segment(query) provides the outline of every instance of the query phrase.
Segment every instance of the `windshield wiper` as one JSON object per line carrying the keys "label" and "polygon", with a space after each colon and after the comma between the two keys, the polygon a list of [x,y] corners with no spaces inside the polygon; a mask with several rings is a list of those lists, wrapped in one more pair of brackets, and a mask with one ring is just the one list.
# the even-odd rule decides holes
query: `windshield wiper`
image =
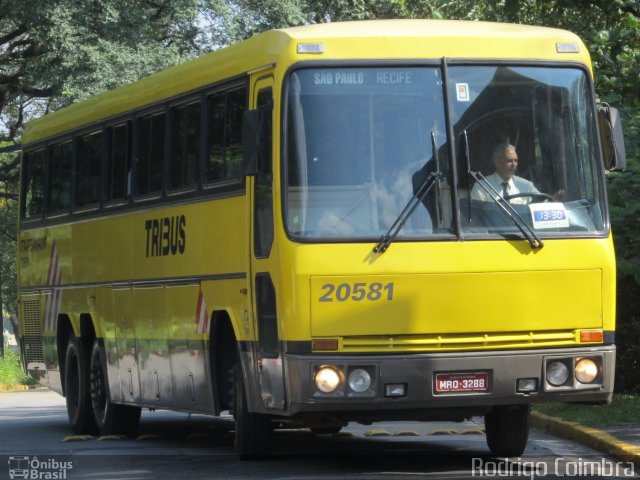
{"label": "windshield wiper", "polygon": [[409,201],[386,233],[382,235],[373,249],[373,253],[384,253],[395,239],[405,224],[424,198],[434,185],[442,179],[442,175],[440,171],[435,138],[435,135],[432,130],[431,135],[432,152],[436,167],[436,171],[429,173],[418,189],[414,193]]}
{"label": "windshield wiper", "polygon": [[529,226],[518,212],[513,207],[488,181],[484,175],[478,171],[472,171],[470,165],[470,154],[467,133],[464,129],[462,133],[464,140],[464,149],[468,175],[475,180],[478,184],[499,207],[502,212],[514,223],[529,243],[532,249],[540,249],[545,245],[542,241]]}

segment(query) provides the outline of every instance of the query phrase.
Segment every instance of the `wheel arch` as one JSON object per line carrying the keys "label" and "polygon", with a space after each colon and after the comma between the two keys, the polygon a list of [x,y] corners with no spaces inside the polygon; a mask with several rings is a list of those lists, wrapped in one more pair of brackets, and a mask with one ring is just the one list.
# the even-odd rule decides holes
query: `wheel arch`
{"label": "wheel arch", "polygon": [[66,367],[66,350],[70,336],[73,335],[80,338],[82,347],[86,357],[90,355],[91,349],[96,336],[96,330],[91,315],[87,313],[81,313],[76,327],[74,329],[74,323],[68,314],[60,314],[58,318],[56,336],[56,343],[59,369],[63,395],[66,396],[66,381],[65,377]]}
{"label": "wheel arch", "polygon": [[230,409],[232,400],[231,391],[230,373],[238,359],[237,353],[238,349],[237,332],[236,332],[230,315],[225,309],[212,312],[210,335],[209,333],[209,361],[213,391],[215,415],[219,415],[221,411]]}

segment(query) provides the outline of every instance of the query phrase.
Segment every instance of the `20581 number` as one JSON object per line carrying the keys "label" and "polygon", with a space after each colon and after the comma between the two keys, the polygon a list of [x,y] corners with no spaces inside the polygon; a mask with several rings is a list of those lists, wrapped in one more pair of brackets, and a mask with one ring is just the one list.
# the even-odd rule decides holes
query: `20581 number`
{"label": "20581 number", "polygon": [[321,289],[324,293],[319,298],[319,302],[345,302],[349,300],[356,301],[361,301],[365,300],[372,301],[392,301],[394,293],[394,283],[392,282],[385,284],[378,282],[369,283],[363,282],[357,282],[352,284],[348,283],[342,283],[337,285],[333,284],[326,284],[322,285]]}

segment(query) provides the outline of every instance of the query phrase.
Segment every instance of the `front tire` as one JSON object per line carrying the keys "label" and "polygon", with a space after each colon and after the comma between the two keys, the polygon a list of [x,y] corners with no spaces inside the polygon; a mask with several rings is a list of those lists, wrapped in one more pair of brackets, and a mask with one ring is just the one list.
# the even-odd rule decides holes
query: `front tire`
{"label": "front tire", "polygon": [[235,434],[234,445],[236,453],[240,459],[247,459],[258,458],[268,456],[271,450],[271,443],[273,430],[269,416],[248,411],[247,404],[247,397],[241,367],[238,361],[234,369],[233,409],[233,413],[235,420]]}
{"label": "front tire", "polygon": [[98,429],[102,435],[121,434],[129,436],[134,435],[137,429],[142,408],[133,406],[114,404],[111,400],[107,372],[105,351],[100,342],[96,338],[92,348],[90,365],[89,386],[93,416]]}
{"label": "front tire", "polygon": [[88,383],[89,379],[87,355],[83,347],[81,340],[72,333],[69,338],[65,358],[65,392],[67,411],[70,424],[74,433],[79,434],[93,434],[96,430],[96,424],[93,416]]}
{"label": "front tire", "polygon": [[515,405],[509,406],[494,407],[490,412],[485,415],[485,427],[487,442],[492,455],[499,457],[507,457],[520,456],[524,451],[528,440],[530,407],[527,405]]}

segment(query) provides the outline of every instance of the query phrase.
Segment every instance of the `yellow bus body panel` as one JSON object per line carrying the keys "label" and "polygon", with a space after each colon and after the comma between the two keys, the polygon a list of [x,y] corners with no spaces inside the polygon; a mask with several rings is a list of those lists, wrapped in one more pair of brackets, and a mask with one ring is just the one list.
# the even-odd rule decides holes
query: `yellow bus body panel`
{"label": "yellow bus body panel", "polygon": [[[281,297],[296,299],[285,308],[284,337],[289,339],[340,338],[342,347],[343,337],[380,336],[380,343],[366,342],[371,349],[388,350],[393,337],[405,337],[406,342],[395,342],[398,350],[419,348],[430,349],[444,348],[446,342],[432,341],[439,336],[450,338],[456,348],[464,348],[458,340],[461,334],[473,334],[466,347],[489,349],[506,339],[478,338],[478,334],[496,335],[514,333],[508,346],[524,348],[579,343],[578,329],[600,329],[611,331],[615,330],[615,261],[610,238],[596,239],[546,240],[543,250],[533,251],[525,241],[412,242],[396,242],[382,255],[372,253],[373,244],[327,245],[297,245],[281,250],[284,270],[292,268],[295,278]],[[367,290],[374,281],[382,286],[393,284],[393,298],[389,301],[387,289],[372,300],[356,293],[356,283]],[[411,336],[423,336],[412,347],[409,341]],[[535,332],[546,332],[547,336],[532,339]]]}
{"label": "yellow bus body panel", "polygon": [[[311,336],[337,336],[359,335],[365,332],[371,335],[393,335],[399,332],[406,334],[481,332],[501,332],[602,327],[601,270],[588,270],[436,274],[373,276],[311,277],[312,308],[311,315]],[[369,285],[374,282],[393,286],[393,296],[390,300],[385,292],[376,300],[317,302],[323,296],[323,285],[353,285],[359,282]],[[564,290],[569,286],[582,294],[582,302],[567,302],[567,296],[573,297]],[[341,294],[353,288],[343,286]]]}

